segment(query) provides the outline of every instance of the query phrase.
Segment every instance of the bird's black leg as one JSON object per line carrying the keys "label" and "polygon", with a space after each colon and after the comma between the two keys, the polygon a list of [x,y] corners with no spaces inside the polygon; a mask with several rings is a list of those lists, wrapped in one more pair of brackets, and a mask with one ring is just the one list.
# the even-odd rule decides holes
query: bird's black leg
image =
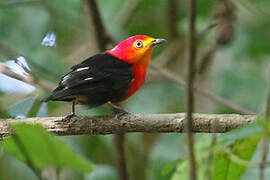
{"label": "bird's black leg", "polygon": [[72,103],[72,110],[71,114],[65,117],[64,120],[70,120],[71,118],[76,116],[75,111],[75,106],[76,102],[74,100]]}

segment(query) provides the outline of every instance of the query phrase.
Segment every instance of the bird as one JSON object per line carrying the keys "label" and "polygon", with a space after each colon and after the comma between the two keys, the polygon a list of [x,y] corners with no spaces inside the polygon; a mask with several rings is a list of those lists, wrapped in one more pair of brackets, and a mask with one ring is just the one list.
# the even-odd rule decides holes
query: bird
{"label": "bird", "polygon": [[154,48],[158,45],[166,41],[164,38],[155,38],[145,35],[135,35],[120,42],[113,48],[97,54],[90,57],[78,64],[71,67],[71,71],[62,77],[57,87],[52,92],[50,95],[42,100],[43,102],[54,101],[65,101],[72,102],[72,113],[66,117],[70,118],[76,116],[75,111],[75,105],[79,103],[82,104],[87,105],[91,108],[100,106],[106,103],[112,103],[112,104],[121,102],[132,96],[141,87],[145,80],[147,68]]}

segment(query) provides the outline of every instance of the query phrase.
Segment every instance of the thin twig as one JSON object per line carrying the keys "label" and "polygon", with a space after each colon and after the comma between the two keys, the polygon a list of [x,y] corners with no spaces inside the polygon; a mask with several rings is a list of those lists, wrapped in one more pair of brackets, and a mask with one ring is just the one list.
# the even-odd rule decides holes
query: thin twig
{"label": "thin twig", "polygon": [[213,57],[215,54],[217,50],[217,46],[216,43],[212,45],[207,49],[206,49],[205,53],[202,55],[199,61],[200,65],[199,63],[197,70],[198,74],[199,74],[201,75],[205,73],[208,68],[212,63],[213,59]]}
{"label": "thin twig", "polygon": [[265,10],[267,9],[264,10],[259,6],[251,3],[249,3],[253,1],[248,2],[250,1],[245,1],[239,0],[241,1],[236,1],[234,2],[240,4],[238,5],[244,6],[242,7],[246,9],[253,15],[259,15],[259,16],[263,15],[267,17],[269,17],[270,15],[268,11]]}
{"label": "thin twig", "polygon": [[270,78],[269,76],[269,80],[268,95],[266,104],[265,108],[266,106],[265,113],[265,117],[268,118],[270,117]]}
{"label": "thin twig", "polygon": [[[255,113],[232,102],[221,97],[206,89],[200,88],[200,87],[195,85],[194,87],[193,87],[196,92],[208,98],[213,101],[230,109],[233,110],[238,113],[245,114],[255,114]],[[160,66],[156,63],[150,63],[150,67],[154,69],[160,73],[160,74],[169,79],[173,81],[182,86],[186,86],[186,83],[184,79],[179,75],[177,75],[166,69]]]}
{"label": "thin twig", "polygon": [[125,135],[123,134],[117,134],[113,136],[114,138],[114,142],[116,154],[117,164],[118,168],[117,169],[119,176],[119,180],[127,180],[129,179],[127,167],[127,164],[125,148]]}
{"label": "thin twig", "polygon": [[[142,177],[140,179],[144,180],[151,179],[147,176],[149,176],[148,170],[150,165],[149,165],[151,161],[150,162],[152,155],[151,157],[154,148],[157,147],[154,145],[156,145],[162,134],[154,133],[143,133],[141,139],[141,154],[143,161],[140,161],[140,176],[138,177]],[[136,143],[135,146],[137,146]]]}
{"label": "thin twig", "polygon": [[[213,161],[214,157],[214,149],[216,144],[217,138],[217,137],[216,133],[213,133],[212,135],[210,148],[208,158],[207,160],[206,175],[207,180],[211,180],[212,178]],[[215,129],[218,128],[218,125],[215,121],[213,124],[213,128]]]}
{"label": "thin twig", "polygon": [[[269,135],[266,133],[264,133],[262,140],[262,157],[260,167],[260,180],[263,180],[264,178],[264,173],[265,165],[267,160],[267,156],[269,151]],[[267,121],[270,116],[270,77],[269,80],[269,88],[267,96],[266,106],[265,115],[265,120]]]}
{"label": "thin twig", "polygon": [[262,148],[261,146],[262,151],[261,162],[258,167],[259,167],[260,173],[260,180],[264,180],[264,171],[266,163],[267,157],[268,151],[269,153],[269,138],[265,133],[262,138]]}
{"label": "thin twig", "polygon": [[0,73],[2,73],[7,76],[24,82],[30,84],[34,86],[37,85],[46,90],[52,90],[55,86],[49,82],[44,80],[39,80],[37,79],[33,76],[29,74],[24,76],[18,74],[14,72],[8,67],[6,66],[2,63],[0,63]]}
{"label": "thin twig", "polygon": [[211,24],[210,24],[198,34],[198,40],[205,36],[207,33],[215,27],[217,26],[217,23],[213,23]]}
{"label": "thin twig", "polygon": [[207,165],[206,174],[207,180],[211,180],[212,178],[212,169],[213,165],[214,153],[214,148],[216,144],[216,133],[214,133],[213,135],[212,133],[212,138],[210,148],[208,157],[207,161]]}
{"label": "thin twig", "polygon": [[185,127],[186,135],[186,139],[187,149],[189,161],[189,179],[194,180],[198,179],[197,178],[197,172],[195,156],[194,151],[194,140],[192,132],[193,120],[192,116],[194,109],[194,102],[193,85],[194,87],[196,69],[195,66],[197,47],[196,21],[197,1],[195,0],[190,0],[189,3],[189,53],[188,74],[186,90],[187,102],[186,109],[187,109],[185,122],[186,128]]}
{"label": "thin twig", "polygon": [[97,0],[83,0],[83,7],[86,14],[89,20],[90,30],[92,33],[92,38],[94,38],[97,50],[97,51],[101,51],[105,50],[108,43],[112,42],[112,40],[108,34],[104,26],[101,16],[99,12],[98,5],[96,1]]}
{"label": "thin twig", "polygon": [[178,14],[177,16],[178,12],[178,1],[176,0],[167,0],[168,6],[168,11],[167,9],[168,16],[167,14],[168,29],[169,39],[174,39],[177,35],[177,28]]}
{"label": "thin twig", "polygon": [[183,42],[183,38],[181,37],[177,37],[179,38],[172,39],[168,45],[158,56],[153,59],[154,63],[158,63],[161,66],[166,66],[169,62],[171,60],[178,55],[180,50],[183,49],[184,49],[185,43],[181,43]]}
{"label": "thin twig", "polygon": [[22,56],[26,58],[30,66],[31,66],[40,72],[47,74],[45,75],[55,78],[59,76],[54,72],[48,70],[42,66],[37,63],[29,57],[22,55],[24,53],[19,52],[15,49],[8,46],[7,45],[0,42],[0,52],[5,56],[10,59],[17,59],[17,57]]}
{"label": "thin twig", "polygon": [[[182,36],[178,36],[176,39],[174,36],[174,38],[170,40],[170,42],[165,50],[162,51],[154,60],[155,63],[158,62],[160,66],[164,66],[174,57],[179,54],[180,50],[184,48],[185,44],[184,41],[184,37]],[[210,24],[204,29],[199,33],[198,37],[198,41],[204,37],[206,33],[207,33],[215,27],[217,26],[215,25],[217,24],[213,23],[211,24]]]}
{"label": "thin twig", "polygon": [[[113,136],[115,149],[116,154],[117,170],[119,178],[119,180],[128,180],[129,178],[129,176],[127,166],[127,161],[125,139],[125,133],[118,133]],[[110,105],[112,115],[117,117],[122,115],[128,113],[119,103],[114,104],[110,102],[107,104]]]}

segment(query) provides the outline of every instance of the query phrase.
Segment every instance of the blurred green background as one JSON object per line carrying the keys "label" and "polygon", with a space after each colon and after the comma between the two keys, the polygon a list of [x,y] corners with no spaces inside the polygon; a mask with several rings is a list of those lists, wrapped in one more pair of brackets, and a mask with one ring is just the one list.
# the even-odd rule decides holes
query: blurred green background
{"label": "blurred green background", "polygon": [[[209,90],[227,99],[259,114],[264,113],[267,94],[269,70],[270,28],[270,0],[248,0],[230,1],[198,0],[197,29],[201,33],[209,24],[218,23],[216,27],[208,30],[200,36],[197,63],[197,84],[201,87]],[[31,74],[40,80],[47,81],[56,85],[61,77],[68,71],[70,66],[80,62],[86,58],[97,53],[88,18],[85,14],[82,2],[77,0],[54,1],[50,0],[31,1],[27,0],[0,0],[0,62],[5,63],[11,60],[16,60],[18,56],[23,56],[31,70]],[[39,127],[17,126],[13,128],[19,132],[18,138],[27,138],[27,141],[22,141],[34,162],[31,167],[18,147],[18,142],[13,137],[2,142],[0,146],[0,179],[38,179],[34,172],[39,171],[43,177],[50,179],[60,179],[110,180],[117,179],[115,152],[111,136],[82,136],[54,137],[48,134]],[[169,39],[167,43],[155,49],[152,59],[177,74],[185,77],[187,66],[188,5],[187,1],[159,0],[98,0],[97,2],[108,34],[118,42],[130,36],[140,34]],[[188,163],[182,134],[152,134],[132,133],[126,135],[126,141],[128,168],[131,179],[165,180],[170,179],[188,179]],[[212,170],[213,179],[258,179],[258,168],[244,166],[233,161],[224,152],[228,150],[247,162],[260,162],[260,149],[259,143],[261,135],[267,131],[259,123],[225,134],[218,134]],[[19,84],[18,80],[12,81],[0,73],[0,118],[12,117],[59,116],[64,116],[70,113],[70,103],[51,102],[41,105],[40,100],[50,92],[39,87],[29,87],[25,84]],[[123,105],[130,113],[172,113],[185,112],[185,94],[183,88],[171,81],[160,76],[158,72],[150,69],[145,83],[141,89]],[[212,134],[197,134],[195,149],[199,171],[199,179],[206,179],[207,173],[207,162],[212,138]],[[234,111],[217,104],[202,96],[196,94],[196,112],[211,113],[235,113]],[[79,115],[102,115],[108,113],[108,107],[104,106],[96,109],[89,109],[79,105],[77,111]],[[49,32],[56,35],[56,46],[45,46],[41,43]],[[174,41],[173,50],[169,53],[170,58],[158,58]],[[267,177],[270,173],[269,168],[266,168]],[[109,44],[106,48],[111,48],[113,44]],[[176,5],[170,6],[175,1]]]}

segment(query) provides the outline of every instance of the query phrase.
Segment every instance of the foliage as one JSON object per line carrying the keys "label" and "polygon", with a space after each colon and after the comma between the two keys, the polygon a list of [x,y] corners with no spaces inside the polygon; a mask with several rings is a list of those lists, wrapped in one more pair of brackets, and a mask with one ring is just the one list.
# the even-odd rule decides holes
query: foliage
{"label": "foliage", "polygon": [[42,169],[47,167],[52,166],[58,169],[65,168],[69,168],[84,172],[90,172],[92,169],[91,164],[80,157],[73,152],[62,142],[58,139],[54,137],[45,130],[39,125],[17,124],[12,127],[16,134],[13,136],[4,140],[3,145],[4,150],[13,154],[20,160],[28,164],[30,160],[35,168]]}
{"label": "foliage", "polygon": [[[218,151],[215,155],[214,162],[213,175],[213,179],[219,180],[232,179],[236,179],[234,180],[240,179],[247,168],[249,164],[244,165],[232,160],[232,158],[230,159],[229,155],[223,152],[222,148],[221,150],[216,150]],[[251,159],[256,150],[260,138],[261,137],[257,134],[246,137],[245,139],[237,140],[237,141],[227,149],[224,151],[228,151],[238,158],[245,161],[246,162],[250,162]]]}

